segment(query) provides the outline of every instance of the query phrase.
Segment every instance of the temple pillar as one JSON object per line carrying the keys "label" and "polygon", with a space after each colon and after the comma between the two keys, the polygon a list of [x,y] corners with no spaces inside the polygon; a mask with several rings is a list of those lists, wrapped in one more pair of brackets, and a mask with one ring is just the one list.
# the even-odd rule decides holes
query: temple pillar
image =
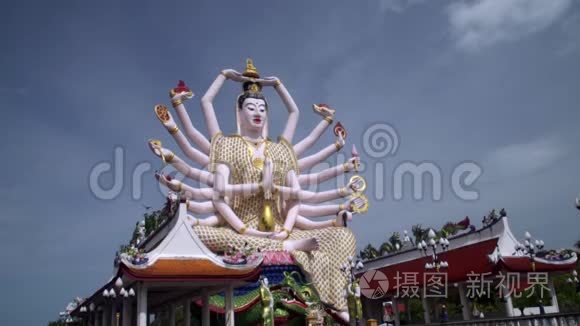
{"label": "temple pillar", "polygon": [[425,324],[430,324],[431,322],[430,313],[430,309],[429,304],[427,299],[423,294],[422,296],[422,304],[424,312],[424,320]]}
{"label": "temple pillar", "polygon": [[191,299],[185,299],[183,303],[183,316],[184,320],[183,325],[186,326],[191,326]]}
{"label": "temple pillar", "polygon": [[233,290],[234,290],[232,285],[228,285],[225,290],[225,314],[226,326],[233,326],[235,325],[234,306],[234,299]]}
{"label": "temple pillar", "polygon": [[509,317],[513,317],[514,315],[513,301],[512,300],[511,294],[506,294],[506,296],[504,296],[505,304],[506,316]]}
{"label": "temple pillar", "polygon": [[147,326],[148,313],[147,310],[147,302],[148,290],[146,284],[140,283],[138,288],[137,301],[137,326]]}
{"label": "temple pillar", "polygon": [[102,306],[100,307],[101,311],[97,310],[95,316],[95,324],[98,326],[103,326],[103,317],[104,311]]}
{"label": "temple pillar", "polygon": [[122,325],[125,326],[131,326],[132,324],[132,303],[130,300],[126,299],[123,301],[122,320]]}
{"label": "temple pillar", "polygon": [[201,317],[202,322],[202,326],[210,326],[210,318],[209,301],[209,297],[207,289],[203,288],[205,289],[202,289],[202,319]]}
{"label": "temple pillar", "polygon": [[101,325],[104,326],[112,326],[110,325],[111,317],[111,306],[108,304],[107,304],[103,306],[103,309],[101,319]]}
{"label": "temple pillar", "polygon": [[398,299],[397,297],[393,297],[392,300],[392,305],[394,316],[394,325],[396,326],[400,326],[400,314],[398,304]]}
{"label": "temple pillar", "polygon": [[169,306],[169,326],[176,326],[176,307],[175,303],[171,303]]}
{"label": "temple pillar", "polygon": [[[469,302],[468,302],[466,294],[465,283],[459,283],[458,286],[458,290],[460,299],[460,303],[462,306],[462,316],[464,321],[470,320]],[[512,310],[513,312],[513,307]]]}
{"label": "temple pillar", "polygon": [[116,304],[114,303],[112,303],[111,306],[110,324],[112,326],[118,326],[116,322],[116,315],[117,313],[116,308]]}
{"label": "temple pillar", "polygon": [[554,312],[558,313],[560,312],[559,310],[559,306],[556,292],[553,281],[553,278],[550,276],[548,276],[548,286],[550,290],[551,300],[551,306],[553,306],[554,307],[556,311]]}

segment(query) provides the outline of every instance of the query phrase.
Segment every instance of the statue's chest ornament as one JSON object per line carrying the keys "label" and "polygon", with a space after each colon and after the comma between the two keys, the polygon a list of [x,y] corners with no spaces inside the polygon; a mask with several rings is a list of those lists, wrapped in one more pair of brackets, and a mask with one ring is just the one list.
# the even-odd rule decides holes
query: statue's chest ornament
{"label": "statue's chest ornament", "polygon": [[269,142],[263,140],[259,141],[251,141],[244,138],[246,144],[248,149],[248,153],[252,164],[255,168],[261,171],[263,170],[264,164],[266,157],[267,148],[269,144]]}

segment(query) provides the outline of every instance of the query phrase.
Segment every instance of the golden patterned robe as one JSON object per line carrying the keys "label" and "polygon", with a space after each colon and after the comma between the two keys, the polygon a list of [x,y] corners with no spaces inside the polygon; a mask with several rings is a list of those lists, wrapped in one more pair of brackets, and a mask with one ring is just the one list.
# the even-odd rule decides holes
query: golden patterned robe
{"label": "golden patterned robe", "polygon": [[[305,274],[314,285],[323,301],[333,305],[340,310],[347,310],[346,300],[342,295],[347,283],[345,278],[340,271],[340,266],[346,262],[348,257],[355,255],[355,239],[350,229],[342,227],[331,227],[322,229],[308,230],[293,229],[289,239],[318,238],[320,249],[309,253],[301,251],[295,251],[291,253]],[[225,136],[218,134],[212,140],[210,152],[210,172],[215,172],[216,164],[226,164],[230,170],[230,184],[255,183],[261,183],[262,171],[252,164],[252,152],[245,140],[239,136]],[[205,245],[212,251],[224,250],[229,244],[240,248],[247,242],[250,246],[264,250],[283,250],[283,241],[245,235],[240,234],[228,225],[217,227],[195,226],[194,230]],[[285,185],[286,175],[291,170],[298,171],[298,165],[296,156],[292,147],[289,143],[282,139],[278,143],[267,141],[265,155],[273,161],[273,182],[278,185]],[[259,217],[262,213],[264,201],[263,194],[259,194],[247,197],[237,196],[229,200],[230,206],[237,215],[248,227],[257,229]],[[282,228],[284,221],[279,205],[273,209],[277,230]]]}

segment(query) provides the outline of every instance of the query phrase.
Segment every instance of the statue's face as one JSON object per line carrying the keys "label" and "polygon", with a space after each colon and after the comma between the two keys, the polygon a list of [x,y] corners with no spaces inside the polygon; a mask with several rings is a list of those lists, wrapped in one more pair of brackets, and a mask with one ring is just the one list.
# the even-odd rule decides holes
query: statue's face
{"label": "statue's face", "polygon": [[241,110],[240,115],[240,123],[242,128],[254,130],[262,130],[266,122],[267,117],[266,104],[264,100],[252,98],[248,98],[243,101]]}

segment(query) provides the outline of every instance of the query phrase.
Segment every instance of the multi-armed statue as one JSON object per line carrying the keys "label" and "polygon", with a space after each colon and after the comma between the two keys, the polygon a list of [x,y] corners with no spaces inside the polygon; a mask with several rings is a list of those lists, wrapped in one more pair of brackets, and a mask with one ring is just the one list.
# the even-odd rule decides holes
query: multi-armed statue
{"label": "multi-armed statue", "polygon": [[[314,105],[314,111],[323,118],[307,137],[293,145],[293,136],[298,123],[299,109],[287,90],[277,77],[261,78],[249,58],[244,73],[226,69],[220,73],[201,100],[201,105],[209,133],[208,139],[194,127],[182,103],[194,96],[183,81],[169,93],[183,129],[182,133],[165,106],[159,105],[155,107],[156,114],[186,156],[202,168],[195,168],[153,139],[149,144],[153,152],[188,178],[208,187],[196,188],[162,174],[157,175],[160,183],[187,198],[188,210],[195,215],[210,214],[207,218],[192,217],[194,231],[208,248],[215,252],[231,245],[241,247],[248,244],[264,251],[288,251],[313,283],[322,301],[334,307],[336,312],[347,318],[347,305],[342,293],[346,283],[340,272],[340,265],[355,252],[355,238],[346,225],[354,213],[364,212],[368,207],[368,199],[361,193],[367,185],[361,177],[352,177],[345,187],[327,191],[315,192],[303,190],[303,186],[317,184],[358,168],[359,159],[353,147],[353,157],[343,164],[313,174],[301,174],[343,148],[345,132],[337,132],[336,142],[309,156],[300,158],[332,123],[335,111],[326,105]],[[237,98],[235,109],[237,125],[237,134],[226,136],[222,134],[214,109],[213,100],[227,79],[241,83],[243,91]],[[289,114],[284,130],[275,142],[268,138],[268,120],[272,111],[262,93],[262,87],[273,87],[281,98]],[[337,216],[328,220],[316,221],[309,218]],[[345,197],[341,204],[324,203]]]}

